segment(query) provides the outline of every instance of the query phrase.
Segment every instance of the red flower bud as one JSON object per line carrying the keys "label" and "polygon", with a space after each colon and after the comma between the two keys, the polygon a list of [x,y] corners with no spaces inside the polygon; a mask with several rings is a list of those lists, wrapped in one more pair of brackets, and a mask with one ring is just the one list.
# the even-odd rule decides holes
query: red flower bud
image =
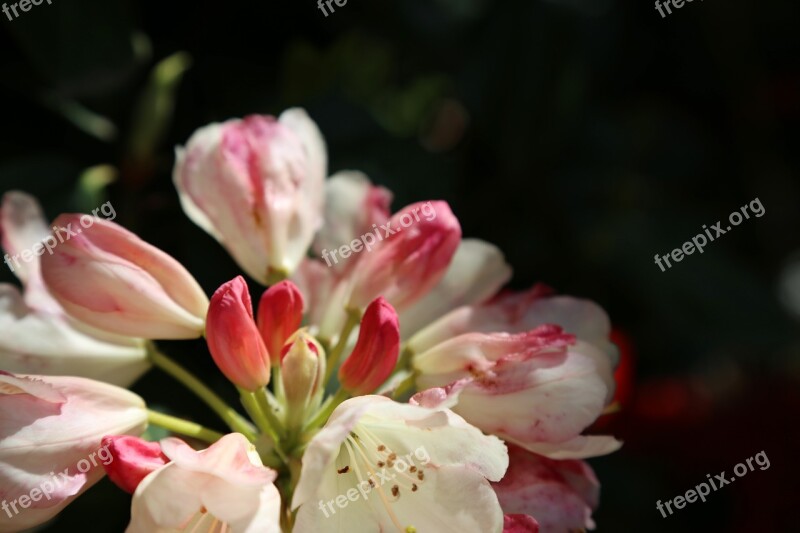
{"label": "red flower bud", "polygon": [[362,320],[358,338],[355,348],[339,370],[339,379],[343,387],[354,395],[365,395],[371,393],[389,377],[395,368],[398,359],[400,343],[399,322],[395,310],[383,297],[379,297],[368,306]]}
{"label": "red flower bud", "polygon": [[149,442],[137,437],[127,436],[107,436],[102,439],[102,449],[106,449],[110,455],[111,459],[107,464],[103,461],[103,465],[110,480],[127,493],[133,494],[141,481],[152,472],[168,463],[169,459],[162,453],[159,443],[155,442]]}
{"label": "red flower bud", "polygon": [[269,353],[254,321],[250,296],[246,282],[242,277],[238,277],[222,285],[212,296],[207,319],[206,333],[209,349],[216,364],[227,378],[236,385],[250,391],[254,391],[268,384],[270,379],[270,360]]}
{"label": "red flower bud", "polygon": [[257,318],[258,328],[272,360],[273,365],[280,364],[280,357],[281,351],[287,341],[300,327],[302,320],[304,303],[302,295],[298,287],[290,281],[283,281],[272,286],[264,292],[260,300]]}

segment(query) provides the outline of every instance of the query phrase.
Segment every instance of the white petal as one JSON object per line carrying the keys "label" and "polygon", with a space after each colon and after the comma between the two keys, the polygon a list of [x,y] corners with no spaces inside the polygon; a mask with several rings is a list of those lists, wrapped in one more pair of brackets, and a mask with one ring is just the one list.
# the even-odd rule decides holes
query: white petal
{"label": "white petal", "polygon": [[[34,197],[23,192],[11,191],[3,196],[0,211],[0,234],[2,238],[2,245],[6,252],[12,257],[25,251],[32,251],[33,246],[47,237],[50,233],[48,226],[40,205]],[[18,278],[24,282],[28,281],[30,277],[39,275],[39,260],[36,256],[32,261],[26,262],[20,257],[18,261],[10,261]]]}
{"label": "white petal", "polygon": [[365,174],[355,171],[341,171],[330,177],[325,183],[325,218],[324,223],[315,239],[314,250],[320,253],[324,250],[338,249],[341,245],[349,243],[360,236],[358,232],[366,217],[365,206],[367,195],[372,184]]}
{"label": "white petal", "polygon": [[[607,389],[591,358],[571,350],[570,351],[539,354],[524,362],[516,362],[497,367],[486,380],[476,380],[461,392],[455,411],[477,426],[487,432],[524,442],[562,441],[577,435],[597,418],[605,405]],[[428,382],[428,376],[422,376],[417,380],[423,388],[441,384]]]}
{"label": "white petal", "polygon": [[[323,429],[316,434],[306,449],[303,455],[301,475],[292,500],[292,510],[305,503],[313,500],[320,484],[330,471],[340,451],[342,444],[369,407],[365,402],[352,403],[356,398],[343,402],[333,413]],[[371,398],[367,396],[358,398]]]}
{"label": "white petal", "polygon": [[[299,510],[295,527],[296,533],[315,533],[321,531],[349,533],[371,533],[377,531],[405,531],[409,526],[420,532],[502,532],[503,516],[496,495],[488,482],[477,472],[458,466],[444,466],[436,469],[427,469],[424,484],[420,482],[418,492],[402,491],[395,502],[389,504],[390,514],[377,488],[362,492],[352,489],[352,484],[338,483],[328,475],[327,482],[321,486],[320,498],[303,505]],[[387,483],[382,486],[384,495],[391,495],[391,486]]]}
{"label": "white petal", "polygon": [[289,272],[294,271],[302,260],[311,244],[314,235],[323,223],[325,195],[324,190],[324,183],[327,172],[327,148],[323,137],[316,123],[310,118],[305,110],[300,108],[292,108],[283,112],[279,117],[279,121],[293,131],[300,139],[307,156],[306,160],[308,165],[306,178],[302,183],[303,189],[301,193],[305,200],[300,211],[295,215],[305,221],[296,225],[303,236],[290,235],[287,243],[286,255],[289,262],[285,265]]}
{"label": "white petal", "polygon": [[94,337],[76,329],[76,324],[62,315],[30,309],[14,286],[0,284],[0,367],[7,371],[18,373],[53,375],[76,375],[128,387],[149,368],[143,341],[121,337],[109,336],[118,342],[110,342]]}
{"label": "white petal", "polygon": [[546,442],[524,443],[511,438],[506,439],[532,452],[554,459],[582,459],[607,455],[621,448],[622,442],[610,436],[588,436],[580,435],[566,441],[550,443]]}
{"label": "white petal", "polygon": [[612,359],[612,363],[616,365],[618,358],[618,352],[614,344],[610,342],[611,322],[606,312],[597,304],[590,300],[576,298],[568,296],[555,296],[547,298],[542,298],[532,305],[520,322],[520,328],[531,329],[542,324],[556,324],[561,326],[565,332],[576,335],[579,339],[594,345],[608,354]]}
{"label": "white petal", "polygon": [[403,338],[407,338],[415,332],[459,306],[482,303],[496,293],[511,277],[512,271],[499,248],[489,243],[476,239],[463,239],[460,244],[444,278],[426,296],[400,315],[400,321]]}
{"label": "white petal", "polygon": [[253,278],[263,282],[265,280],[268,251],[261,226],[251,210],[241,208],[252,204],[252,184],[246,172],[238,172],[225,162],[215,151],[222,141],[225,124],[213,123],[197,130],[188,141],[185,149],[177,149],[173,178],[184,211],[191,220],[223,244],[240,266]]}
{"label": "white petal", "polygon": [[[204,451],[197,452],[178,439],[173,438],[161,440],[162,451],[173,461],[148,475],[137,488],[132,503],[129,533],[169,532],[209,526],[214,523],[229,525],[234,533],[280,533],[280,495],[273,483],[277,473],[250,461],[252,447],[245,437],[239,434],[228,434]],[[201,512],[210,516],[200,516]]]}

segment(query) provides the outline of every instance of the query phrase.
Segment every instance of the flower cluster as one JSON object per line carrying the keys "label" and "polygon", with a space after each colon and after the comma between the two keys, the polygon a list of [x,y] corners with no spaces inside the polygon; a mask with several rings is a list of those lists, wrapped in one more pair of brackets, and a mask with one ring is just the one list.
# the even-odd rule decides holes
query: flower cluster
{"label": "flower cluster", "polygon": [[[183,265],[113,222],[103,220],[16,272],[24,287],[0,286],[0,531],[18,531],[48,521],[106,473],[117,486],[133,495],[129,532],[178,531],[288,532],[357,531],[559,532],[594,528],[592,512],[598,504],[599,483],[584,459],[615,451],[621,444],[611,436],[585,435],[585,430],[606,410],[614,391],[613,372],[616,354],[606,313],[593,302],[557,295],[541,284],[521,293],[499,292],[512,274],[501,252],[489,243],[462,237],[460,224],[446,202],[430,200],[390,212],[391,194],[358,172],[342,172],[327,178],[327,149],[316,125],[303,110],[289,109],[279,117],[255,116],[200,128],[178,152],[173,178],[186,216],[219,241],[249,277],[267,287],[254,307],[248,282],[241,276],[222,284],[209,299]],[[152,366],[164,371],[201,398],[230,430],[226,434],[153,410],[126,388]],[[161,352],[154,341],[203,337],[215,364],[237,390],[242,410],[231,406],[192,373]],[[11,191],[0,205],[1,244],[9,254],[47,239],[48,227],[35,198]],[[379,226],[394,229],[367,254],[352,254],[330,267],[320,260],[322,250],[345,247]],[[182,435],[151,443],[140,438],[149,423]],[[100,448],[111,458],[84,471],[81,460]],[[73,223],[79,214],[62,214],[51,225],[56,228]],[[55,475],[60,479],[44,498],[39,489]]]}

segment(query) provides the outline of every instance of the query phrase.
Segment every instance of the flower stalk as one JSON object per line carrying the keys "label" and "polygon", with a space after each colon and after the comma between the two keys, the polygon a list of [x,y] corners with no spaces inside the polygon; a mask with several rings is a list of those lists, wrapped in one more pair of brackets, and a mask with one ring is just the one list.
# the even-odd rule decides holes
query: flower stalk
{"label": "flower stalk", "polygon": [[152,424],[182,435],[204,441],[210,444],[215,442],[223,437],[223,434],[200,425],[193,422],[152,410],[148,410],[148,423]]}
{"label": "flower stalk", "polygon": [[170,358],[151,345],[148,351],[149,358],[153,365],[157,367],[181,383],[207,404],[231,429],[244,435],[253,443],[256,439],[256,435],[249,423],[231,407],[199,379]]}
{"label": "flower stalk", "polygon": [[326,366],[327,369],[324,382],[327,383],[337,366],[343,352],[347,345],[350,336],[355,327],[360,323],[361,313],[358,309],[347,309],[347,319],[336,344],[329,354]]}

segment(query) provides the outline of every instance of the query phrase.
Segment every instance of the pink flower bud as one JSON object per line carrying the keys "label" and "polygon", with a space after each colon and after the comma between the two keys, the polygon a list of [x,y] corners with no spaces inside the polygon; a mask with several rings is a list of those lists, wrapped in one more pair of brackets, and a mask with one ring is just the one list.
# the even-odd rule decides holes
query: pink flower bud
{"label": "pink flower bud", "polygon": [[120,488],[132,495],[139,484],[147,475],[168,463],[169,459],[162,453],[160,445],[156,442],[149,442],[137,437],[116,435],[104,437],[102,441],[103,447],[109,451],[112,459],[104,467],[109,478],[113,482]]}
{"label": "pink flower bud", "polygon": [[394,215],[387,224],[376,229],[379,241],[375,249],[362,255],[352,274],[353,284],[348,306],[355,309],[361,309],[378,296],[383,296],[399,310],[406,308],[422,297],[434,287],[445,274],[461,239],[461,227],[446,202],[436,201],[412,204]]}
{"label": "pink flower bud", "polygon": [[253,317],[251,299],[247,285],[243,277],[239,276],[219,287],[212,297],[207,318],[206,335],[209,349],[216,364],[227,378],[236,385],[250,391],[254,391],[268,384],[270,379],[270,360],[269,353],[261,337]]}
{"label": "pink flower bud", "polygon": [[43,254],[41,264],[43,278],[52,295],[70,315],[101,330],[122,335],[152,339],[187,339],[202,336],[208,300],[200,286],[183,266],[171,257],[115,223],[88,215],[64,214],[54,221],[55,233],[63,241],[51,248],[52,254]]}
{"label": "pink flower bud", "polygon": [[289,109],[279,117],[255,115],[206,126],[193,134],[185,148],[178,148],[174,179],[185,213],[199,226],[218,240],[228,251],[244,271],[265,285],[273,273],[291,274],[304,257],[322,221],[327,155],[324,141],[316,125],[302,109]]}
{"label": "pink flower bud", "polygon": [[302,295],[298,287],[290,281],[283,281],[266,289],[260,300],[257,318],[257,325],[266,346],[271,356],[273,365],[280,364],[280,353],[290,336],[297,331],[302,322],[304,302]]}
{"label": "pink flower bud", "polygon": [[369,305],[362,320],[358,338],[355,348],[339,370],[339,379],[343,387],[354,395],[366,395],[378,388],[392,373],[396,365],[399,353],[400,339],[398,317],[392,306],[384,298],[380,297]]}

